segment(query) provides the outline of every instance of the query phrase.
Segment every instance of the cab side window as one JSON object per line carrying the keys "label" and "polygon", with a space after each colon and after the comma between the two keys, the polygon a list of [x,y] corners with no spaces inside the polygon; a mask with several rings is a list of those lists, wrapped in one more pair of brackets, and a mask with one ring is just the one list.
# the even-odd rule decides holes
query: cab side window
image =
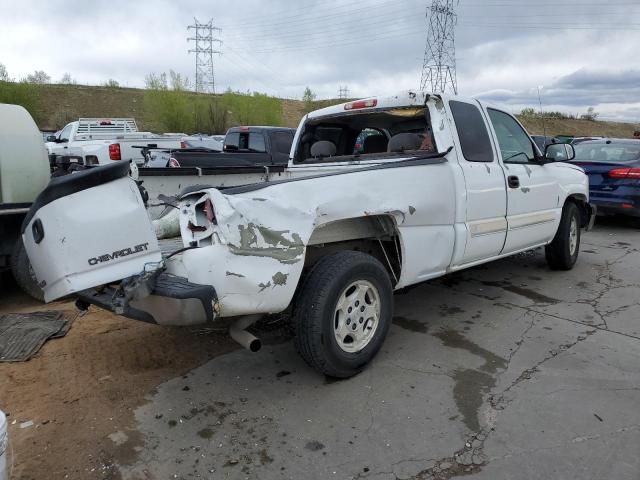
{"label": "cab side window", "polygon": [[450,101],[449,105],[451,109],[460,142],[463,155],[466,160],[472,162],[493,162],[494,158],[493,151],[487,129],[480,110],[473,104],[457,101]]}
{"label": "cab side window", "polygon": [[275,147],[276,152],[283,154],[288,156],[290,154],[291,146],[293,142],[293,134],[286,132],[275,132],[273,136]]}
{"label": "cab side window", "polygon": [[70,124],[66,125],[60,134],[59,139],[60,142],[68,142],[70,138],[71,133],[73,126]]}
{"label": "cab side window", "polygon": [[248,138],[248,144],[247,149],[254,152],[258,152],[262,153],[266,152],[266,149],[264,135],[261,133],[251,133]]}
{"label": "cab side window", "polygon": [[503,162],[508,163],[528,163],[535,159],[533,144],[529,136],[512,116],[504,112],[492,109],[488,109],[489,116],[498,140]]}

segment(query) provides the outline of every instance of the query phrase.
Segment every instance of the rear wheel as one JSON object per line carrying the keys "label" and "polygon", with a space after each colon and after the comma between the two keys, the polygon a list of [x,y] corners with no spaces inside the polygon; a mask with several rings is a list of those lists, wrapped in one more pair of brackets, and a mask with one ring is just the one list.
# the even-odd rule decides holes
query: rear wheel
{"label": "rear wheel", "polygon": [[571,202],[567,202],[563,208],[561,220],[558,230],[552,242],[545,247],[545,251],[547,263],[552,269],[561,270],[568,270],[572,269],[576,262],[578,257],[581,237],[580,216],[577,206]]}
{"label": "rear wheel", "polygon": [[21,288],[26,293],[37,300],[44,302],[44,294],[37,281],[25,249],[21,238],[16,242],[11,259],[11,269],[16,282]]}
{"label": "rear wheel", "polygon": [[379,350],[391,325],[393,294],[389,276],[382,264],[376,259],[362,252],[344,251],[323,258],[312,268],[299,293],[294,311],[293,321],[296,348],[308,364],[320,372],[332,377],[347,378],[360,372]]}

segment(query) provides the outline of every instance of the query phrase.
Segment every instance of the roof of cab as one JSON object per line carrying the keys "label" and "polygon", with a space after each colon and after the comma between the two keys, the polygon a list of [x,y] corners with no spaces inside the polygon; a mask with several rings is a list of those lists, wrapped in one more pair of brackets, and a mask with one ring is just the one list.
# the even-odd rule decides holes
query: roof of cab
{"label": "roof of cab", "polygon": [[231,132],[242,131],[256,132],[261,131],[271,131],[275,130],[282,131],[295,131],[295,129],[287,127],[269,126],[235,126],[237,127],[232,127],[228,129],[227,133]]}
{"label": "roof of cab", "polygon": [[429,96],[437,97],[445,101],[453,99],[475,103],[475,99],[443,94],[435,94],[422,91],[410,91],[404,91],[392,96],[374,96],[355,100],[323,108],[312,112],[308,114],[307,118],[311,119],[343,113],[347,110],[345,106],[361,101],[374,100],[378,101],[374,107],[367,107],[360,109],[349,110],[354,113],[370,110],[369,111],[380,109],[394,108],[424,105],[425,99]]}
{"label": "roof of cab", "polygon": [[621,145],[621,144],[639,146],[640,144],[640,139],[626,138],[604,138],[598,139],[584,141],[579,143],[578,145],[608,144]]}

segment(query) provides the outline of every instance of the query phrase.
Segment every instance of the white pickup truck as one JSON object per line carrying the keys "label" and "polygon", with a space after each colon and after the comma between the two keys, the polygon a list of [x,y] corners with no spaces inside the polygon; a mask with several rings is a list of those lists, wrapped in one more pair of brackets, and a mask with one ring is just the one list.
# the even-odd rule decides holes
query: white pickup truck
{"label": "white pickup truck", "polygon": [[[74,174],[54,181],[35,202],[23,226],[24,243],[47,301],[80,291],[79,307],[94,304],[132,318],[163,325],[187,325],[231,319],[230,334],[248,349],[257,350],[261,342],[245,329],[263,315],[285,313],[291,320],[298,351],[310,365],[329,376],[348,377],[359,372],[381,347],[392,321],[393,291],[475,265],[543,246],[552,269],[571,269],[578,257],[581,228],[589,226],[595,212],[589,204],[588,176],[577,166],[555,160],[573,158],[573,146],[550,144],[543,155],[517,120],[511,114],[471,99],[407,92],[389,98],[371,98],[322,109],[304,117],[296,133],[288,168],[275,180],[224,189],[200,186],[182,196],[178,204],[183,248],[163,258],[138,190],[124,162]],[[366,141],[356,150],[356,139],[365,131]]]}
{"label": "white pickup truck", "polygon": [[118,160],[133,161],[138,164],[142,164],[145,160],[139,147],[154,147],[171,149],[180,148],[182,134],[168,135],[161,135],[148,132],[139,132],[135,120],[130,118],[80,118],[79,120],[69,123],[58,134],[48,137],[46,145],[49,153],[66,156],[81,156],[85,165],[104,165]]}

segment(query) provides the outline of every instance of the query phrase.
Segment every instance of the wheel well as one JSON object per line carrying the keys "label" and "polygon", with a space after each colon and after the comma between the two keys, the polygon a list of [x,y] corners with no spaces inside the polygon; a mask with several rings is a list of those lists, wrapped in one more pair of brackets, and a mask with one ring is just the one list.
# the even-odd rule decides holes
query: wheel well
{"label": "wheel well", "polygon": [[588,225],[591,213],[591,208],[589,204],[585,195],[581,194],[575,194],[568,196],[566,202],[570,202],[575,204],[578,208],[580,215],[580,221],[581,227],[585,227]]}
{"label": "wheel well", "polygon": [[402,263],[402,256],[400,236],[394,217],[390,215],[371,215],[373,216],[358,217],[331,222],[316,227],[308,242],[305,260],[305,268],[310,268],[322,257],[346,250],[360,251],[368,254],[379,260],[386,269],[394,286],[398,282],[401,273]]}

